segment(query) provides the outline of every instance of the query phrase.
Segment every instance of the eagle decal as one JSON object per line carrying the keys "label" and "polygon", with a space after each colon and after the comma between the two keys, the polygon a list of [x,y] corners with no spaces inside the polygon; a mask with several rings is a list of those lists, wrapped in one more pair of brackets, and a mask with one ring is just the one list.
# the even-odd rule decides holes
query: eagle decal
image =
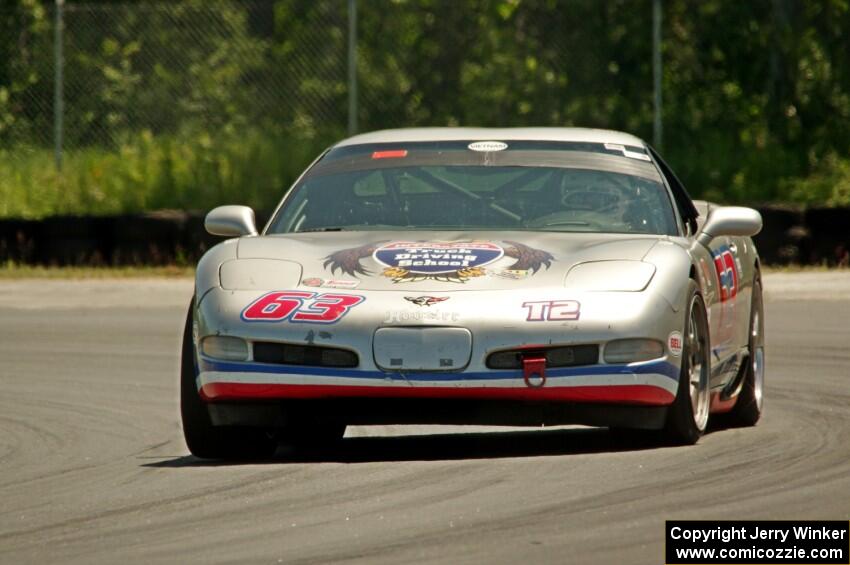
{"label": "eagle decal", "polygon": [[551,254],[543,250],[535,249],[520,243],[507,240],[503,243],[507,243],[510,247],[505,248],[505,255],[518,260],[510,267],[510,271],[531,271],[533,275],[544,265],[548,270],[554,258]]}
{"label": "eagle decal", "polygon": [[385,240],[356,247],[339,250],[325,257],[323,265],[326,269],[330,266],[331,271],[334,275],[338,269],[348,275],[356,277],[357,274],[370,275],[371,273],[363,267],[361,260],[373,254],[374,252]]}
{"label": "eagle decal", "polygon": [[[339,250],[324,257],[323,267],[335,274],[339,271],[350,276],[364,275],[369,277],[372,273],[363,264],[363,259],[374,255],[376,262],[385,266],[380,275],[392,279],[394,283],[430,280],[445,282],[463,283],[470,279],[490,275],[516,279],[535,274],[544,267],[548,270],[555,259],[551,253],[513,241],[503,240],[504,247],[485,241],[438,242],[426,241],[389,243],[386,240]],[[515,263],[504,269],[487,269],[483,267],[499,260],[503,256],[515,259]]]}

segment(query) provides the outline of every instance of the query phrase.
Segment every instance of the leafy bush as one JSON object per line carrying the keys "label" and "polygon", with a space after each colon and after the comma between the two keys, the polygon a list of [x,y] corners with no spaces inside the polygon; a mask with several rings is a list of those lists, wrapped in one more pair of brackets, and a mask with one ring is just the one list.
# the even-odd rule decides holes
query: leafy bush
{"label": "leafy bush", "polygon": [[808,177],[802,178],[786,179],[781,184],[782,192],[789,200],[809,204],[825,204],[829,206],[850,206],[850,158],[841,158],[834,153],[829,153],[827,156],[814,164],[812,172]]}
{"label": "leafy bush", "polygon": [[[347,9],[341,0],[150,0],[131,2],[67,0],[64,11],[64,172],[53,172],[53,1],[5,0],[0,3],[0,216],[41,216],[57,213],[105,213],[166,207],[206,208],[226,201],[270,207],[294,177],[326,143],[340,138],[347,121]],[[619,129],[650,139],[653,134],[652,11],[648,2],[477,0],[372,0],[358,3],[358,123],[361,130],[419,126],[578,126]],[[665,0],[662,35],[664,118],[663,155],[695,197],[742,203],[780,201],[836,205],[848,203],[850,150],[850,2],[817,2],[710,0]]]}
{"label": "leafy bush", "polygon": [[303,169],[323,148],[325,143],[316,139],[294,139],[281,133],[271,134],[256,129],[244,133],[227,132],[214,136],[205,132],[154,138],[148,131],[127,139],[115,150],[92,148],[81,149],[67,155],[60,174],[55,171],[52,151],[32,148],[0,151],[0,217],[38,218],[53,215],[94,214],[98,215],[170,208],[205,210],[223,203],[239,203],[262,209],[272,208]]}

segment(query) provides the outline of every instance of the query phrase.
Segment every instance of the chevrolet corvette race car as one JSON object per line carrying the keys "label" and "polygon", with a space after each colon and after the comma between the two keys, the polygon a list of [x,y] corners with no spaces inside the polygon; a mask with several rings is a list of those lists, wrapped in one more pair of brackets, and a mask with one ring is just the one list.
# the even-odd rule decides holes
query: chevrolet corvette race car
{"label": "chevrolet corvette race car", "polygon": [[406,423],[524,425],[579,424],[623,429],[659,430],[679,443],[694,444],[705,431],[710,415],[720,414],[737,425],[755,425],[762,411],[765,362],[763,313],[759,257],[750,237],[761,229],[762,219],[756,210],[694,201],[660,156],[638,137],[613,131],[560,128],[487,129],[439,128],[382,131],[355,136],[328,148],[298,179],[259,234],[250,208],[226,205],[209,212],[205,224],[209,233],[232,237],[209,250],[197,265],[194,297],[185,324],[181,374],[181,407],[185,439],[192,454],[210,459],[270,456],[280,441],[309,448],[341,438],[347,425]]}

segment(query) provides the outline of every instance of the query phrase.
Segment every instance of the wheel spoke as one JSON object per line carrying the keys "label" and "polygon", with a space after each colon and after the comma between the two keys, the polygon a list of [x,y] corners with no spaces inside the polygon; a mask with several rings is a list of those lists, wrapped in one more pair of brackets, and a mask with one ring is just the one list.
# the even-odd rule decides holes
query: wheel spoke
{"label": "wheel spoke", "polygon": [[709,403],[708,388],[705,359],[705,346],[701,323],[702,319],[692,305],[689,321],[688,335],[689,387],[691,398],[692,411],[695,425],[700,429],[704,429],[707,423]]}

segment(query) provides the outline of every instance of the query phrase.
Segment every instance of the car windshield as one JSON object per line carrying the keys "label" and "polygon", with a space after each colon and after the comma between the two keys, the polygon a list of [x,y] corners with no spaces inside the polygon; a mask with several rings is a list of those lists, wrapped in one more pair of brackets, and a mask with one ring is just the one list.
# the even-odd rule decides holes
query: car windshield
{"label": "car windshield", "polygon": [[273,219],[267,233],[355,230],[538,230],[576,232],[660,234],[677,234],[673,205],[656,169],[643,148],[607,144],[518,142],[496,144],[485,151],[470,149],[472,142],[387,144],[343,147],[330,151],[305,174]]}

